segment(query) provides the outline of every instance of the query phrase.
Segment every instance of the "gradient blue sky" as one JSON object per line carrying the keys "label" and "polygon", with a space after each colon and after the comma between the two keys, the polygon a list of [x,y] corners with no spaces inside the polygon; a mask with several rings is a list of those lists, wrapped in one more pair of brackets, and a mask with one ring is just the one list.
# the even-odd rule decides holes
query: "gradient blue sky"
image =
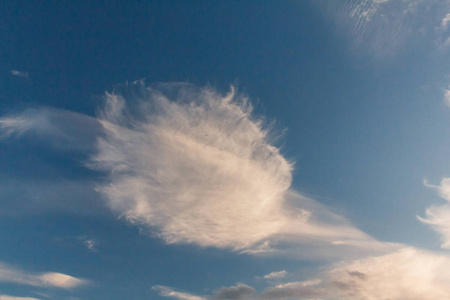
{"label": "gradient blue sky", "polygon": [[0,300],[53,299],[313,299],[450,299],[450,144],[450,0],[380,0],[306,1],[3,1],[0,8]]}

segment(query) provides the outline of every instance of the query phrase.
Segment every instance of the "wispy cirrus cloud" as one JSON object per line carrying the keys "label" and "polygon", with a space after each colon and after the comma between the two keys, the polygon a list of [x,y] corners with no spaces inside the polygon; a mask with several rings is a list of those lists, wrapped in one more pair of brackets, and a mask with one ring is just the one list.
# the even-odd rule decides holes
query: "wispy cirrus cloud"
{"label": "wispy cirrus cloud", "polygon": [[293,164],[283,156],[273,144],[274,135],[262,119],[255,116],[247,96],[237,93],[233,88],[226,96],[209,87],[199,88],[186,84],[166,84],[149,87],[137,82],[120,94],[106,94],[104,108],[100,110],[98,119],[70,112],[48,109],[30,110],[18,115],[1,118],[0,123],[4,135],[25,134],[40,136],[59,147],[64,144],[69,149],[78,146],[93,154],[88,166],[108,174],[108,180],[98,186],[97,190],[103,194],[110,208],[132,223],[156,233],[168,243],[190,243],[207,247],[227,248],[249,254],[280,253],[312,257],[336,257],[390,251],[398,245],[379,242],[356,228],[346,219],[336,214],[329,208],[292,190],[291,183]]}
{"label": "wispy cirrus cloud", "polygon": [[283,271],[275,271],[268,274],[264,276],[263,277],[263,278],[268,279],[279,278],[283,278],[287,275],[287,271],[285,270],[281,270]]}
{"label": "wispy cirrus cloud", "polygon": [[21,297],[6,295],[0,295],[0,300],[41,300],[37,298],[27,297]]}
{"label": "wispy cirrus cloud", "polygon": [[268,289],[259,296],[264,299],[308,298],[353,300],[362,299],[390,299],[394,300],[409,299],[425,300],[440,299],[446,299],[450,297],[450,289],[448,285],[450,278],[450,256],[443,254],[438,254],[416,249],[411,247],[407,247],[386,255],[370,257],[355,261],[343,262],[335,265],[320,275],[320,280],[314,280],[311,284],[293,283],[282,284]]}
{"label": "wispy cirrus cloud", "polygon": [[157,285],[158,286],[153,286],[152,289],[158,292],[160,296],[162,296],[174,298],[180,300],[206,300],[206,298],[205,298],[191,294],[177,291],[169,287],[165,286]]}
{"label": "wispy cirrus cloud", "polygon": [[440,205],[436,205],[429,207],[426,211],[426,216],[422,217],[418,216],[418,219],[422,222],[428,225],[440,234],[442,243],[441,247],[446,249],[450,249],[450,178],[442,178],[440,185],[434,185],[428,184],[425,180],[425,185],[432,188],[437,189],[441,198],[445,199],[447,203]]}
{"label": "wispy cirrus cloud", "polygon": [[255,289],[247,285],[242,283],[239,283],[234,286],[228,287],[222,287],[215,292],[213,297],[208,299],[221,300],[236,300],[249,299],[249,297],[255,293],[257,293]]}
{"label": "wispy cirrus cloud", "polygon": [[24,72],[16,70],[11,70],[11,74],[15,76],[21,77],[25,79],[28,79],[29,75],[28,72]]}
{"label": "wispy cirrus cloud", "polygon": [[249,299],[256,291],[255,289],[245,284],[241,283],[238,283],[234,286],[226,287],[224,286],[215,291],[213,295],[198,296],[185,292],[181,292],[174,289],[170,287],[157,285],[152,287],[152,289],[157,291],[161,296],[170,297],[181,300],[238,300]]}
{"label": "wispy cirrus cloud", "polygon": [[291,190],[292,165],[272,143],[272,135],[262,120],[252,115],[252,108],[246,96],[239,94],[233,89],[225,96],[210,88],[198,88],[184,84],[168,84],[154,88],[137,84],[132,87],[133,92],[125,96],[121,94],[107,94],[105,98],[105,108],[99,112],[99,122],[103,125],[104,136],[98,140],[97,154],[92,157],[91,167],[109,173],[109,182],[100,187],[111,208],[129,221],[142,227],[155,229],[167,243],[186,243],[232,249],[254,254],[278,251],[277,247],[285,248],[283,244],[306,244],[312,247],[336,248],[322,255],[334,255],[338,253],[350,253],[349,248],[363,248],[367,251],[380,250],[387,245],[376,241],[353,226],[349,222],[326,207]]}
{"label": "wispy cirrus cloud", "polygon": [[372,54],[377,57],[394,56],[413,40],[423,40],[426,45],[430,41],[439,49],[446,47],[449,38],[448,25],[450,6],[450,0],[413,0],[409,1],[397,0],[347,0],[334,2],[326,1],[319,2],[324,11],[336,21],[338,26],[348,37],[354,49]]}
{"label": "wispy cirrus cloud", "polygon": [[55,287],[65,289],[70,289],[78,287],[86,284],[89,282],[87,280],[74,277],[66,274],[54,272],[37,273],[27,272],[15,267],[8,265],[4,263],[0,263],[0,282],[4,282],[39,287]]}

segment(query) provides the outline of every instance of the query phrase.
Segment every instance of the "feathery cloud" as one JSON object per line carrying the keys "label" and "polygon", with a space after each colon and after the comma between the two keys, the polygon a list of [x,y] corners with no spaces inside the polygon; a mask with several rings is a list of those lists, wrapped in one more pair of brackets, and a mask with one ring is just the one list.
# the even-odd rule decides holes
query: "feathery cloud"
{"label": "feathery cloud", "polygon": [[437,254],[416,249],[411,247],[407,247],[386,255],[366,258],[350,262],[343,262],[335,265],[321,275],[321,279],[306,284],[302,282],[296,282],[278,285],[268,289],[261,294],[261,298],[268,299],[307,298],[334,299],[350,300],[365,299],[371,300],[380,299],[386,299],[399,300],[404,299],[421,300],[446,299],[450,297],[450,288],[448,284],[450,277],[450,257],[442,254]]}
{"label": "feathery cloud", "polygon": [[28,72],[23,72],[16,70],[11,70],[11,74],[15,76],[21,77],[25,79],[28,79],[29,75]]}
{"label": "feathery cloud", "polygon": [[41,300],[37,298],[25,297],[20,297],[5,295],[0,295],[0,300]]}
{"label": "feathery cloud", "polygon": [[268,274],[264,276],[265,279],[282,278],[286,276],[287,272],[284,270],[280,271],[275,271]]}
{"label": "feathery cloud", "polygon": [[335,19],[339,27],[348,35],[353,48],[359,51],[368,52],[376,57],[395,56],[412,39],[425,41],[429,44],[435,44],[438,50],[446,46],[448,35],[447,29],[449,20],[450,0],[430,0],[426,1],[418,0],[405,1],[401,0],[346,0],[334,2],[325,1],[320,2],[325,11]]}
{"label": "feathery cloud", "polygon": [[38,273],[34,273],[26,272],[17,268],[7,265],[3,263],[0,263],[0,282],[6,282],[39,287],[55,287],[65,289],[69,289],[77,287],[88,283],[88,281],[83,279],[76,278],[69,275],[54,272]]}
{"label": "feathery cloud", "polygon": [[256,292],[256,290],[255,289],[249,286],[242,283],[238,283],[237,285],[229,287],[222,287],[214,293],[214,295],[211,299],[218,300],[236,300],[249,299],[247,298]]}
{"label": "feathery cloud", "polygon": [[428,184],[425,180],[425,185],[429,187],[437,189],[441,198],[445,199],[447,203],[440,205],[436,205],[429,207],[426,211],[426,216],[422,217],[418,216],[418,219],[422,222],[430,226],[441,235],[441,239],[442,243],[441,247],[446,249],[450,249],[450,178],[443,178],[439,186]]}
{"label": "feathery cloud", "polygon": [[65,111],[50,109],[27,110],[21,114],[0,118],[0,130],[4,136],[27,134],[44,138],[48,143],[71,150],[75,148],[94,154],[86,165],[107,174],[107,180],[98,186],[109,207],[130,222],[159,235],[168,243],[185,243],[231,249],[250,254],[279,253],[312,257],[348,257],[354,254],[383,253],[399,246],[379,242],[356,228],[346,219],[332,212],[330,208],[291,190],[292,165],[273,144],[273,134],[263,120],[254,116],[248,98],[232,89],[225,96],[210,88],[199,88],[186,84],[165,84],[148,88],[138,82],[122,93],[106,94],[104,107],[96,118]]}
{"label": "feathery cloud", "polygon": [[152,289],[157,291],[158,293],[159,291],[160,296],[171,297],[180,300],[206,300],[206,298],[201,297],[197,296],[187,293],[175,291],[175,290],[169,287],[158,285],[157,286],[153,286]]}

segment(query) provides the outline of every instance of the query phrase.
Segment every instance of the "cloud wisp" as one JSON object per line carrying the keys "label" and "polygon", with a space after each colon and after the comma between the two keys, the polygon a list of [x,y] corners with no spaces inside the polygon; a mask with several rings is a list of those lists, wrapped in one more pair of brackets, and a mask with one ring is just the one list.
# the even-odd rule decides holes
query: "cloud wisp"
{"label": "cloud wisp", "polygon": [[0,282],[5,282],[38,287],[53,287],[65,289],[70,289],[78,287],[86,284],[89,282],[87,280],[78,278],[68,275],[60,273],[55,272],[37,273],[26,272],[22,270],[17,268],[0,262]]}
{"label": "cloud wisp", "polygon": [[395,56],[403,47],[413,40],[424,40],[428,45],[429,41],[439,49],[448,46],[449,35],[448,28],[449,20],[450,0],[413,0],[409,1],[395,0],[346,0],[334,2],[325,1],[319,2],[328,15],[335,19],[338,25],[348,36],[354,49],[370,53],[377,57]]}
{"label": "cloud wisp", "polygon": [[0,300],[41,300],[37,298],[27,297],[21,297],[6,295],[0,295]]}
{"label": "cloud wisp", "polygon": [[194,295],[186,292],[181,292],[174,289],[170,287],[157,285],[152,287],[152,289],[158,292],[160,296],[171,297],[180,300],[240,300],[247,299],[257,292],[254,288],[242,283],[238,283],[234,286],[226,287],[224,286],[215,291],[213,295],[199,296]]}
{"label": "cloud wisp", "polygon": [[11,74],[15,76],[22,77],[20,78],[28,79],[29,75],[28,72],[23,72],[16,70],[11,70]]}
{"label": "cloud wisp", "polygon": [[364,259],[336,264],[320,275],[320,279],[307,282],[295,282],[277,285],[266,290],[260,295],[262,299],[314,298],[319,299],[340,299],[344,300],[371,299],[386,299],[399,300],[406,299],[419,300],[446,299],[450,297],[450,288],[448,284],[450,277],[450,257],[446,255],[433,253],[416,249],[411,247],[407,247],[389,254],[381,256],[368,257]]}
{"label": "cloud wisp", "polygon": [[169,287],[165,286],[157,285],[158,286],[153,286],[152,289],[158,292],[160,296],[162,296],[174,298],[180,300],[206,300],[206,298],[205,298],[191,294],[177,291]]}
{"label": "cloud wisp", "polygon": [[439,196],[447,201],[445,204],[440,205],[436,205],[429,207],[426,211],[426,216],[422,217],[418,216],[418,219],[425,224],[429,225],[433,229],[441,235],[441,239],[442,243],[441,247],[445,249],[450,249],[450,178],[443,178],[439,186],[428,184],[425,180],[425,185],[438,190]]}

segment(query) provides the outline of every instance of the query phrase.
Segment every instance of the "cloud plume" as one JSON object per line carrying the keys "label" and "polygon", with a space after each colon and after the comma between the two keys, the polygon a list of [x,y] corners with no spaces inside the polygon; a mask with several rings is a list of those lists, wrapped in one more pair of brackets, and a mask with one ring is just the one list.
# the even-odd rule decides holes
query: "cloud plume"
{"label": "cloud plume", "polygon": [[238,93],[232,88],[228,94],[220,94],[211,87],[199,88],[187,84],[173,83],[148,86],[138,82],[128,86],[120,93],[106,93],[104,107],[99,109],[97,118],[66,111],[44,108],[27,110],[20,114],[0,118],[0,132],[4,138],[21,137],[41,138],[58,149],[80,151],[90,158],[86,165],[105,174],[105,180],[98,183],[97,191],[104,196],[106,204],[121,217],[145,230],[157,235],[169,243],[183,243],[231,249],[244,253],[256,254],[279,253],[312,258],[338,257],[390,251],[398,245],[379,242],[356,228],[346,219],[333,212],[330,208],[302,195],[291,188],[293,164],[283,156],[272,141],[277,137],[263,119],[256,117],[246,96]]}

